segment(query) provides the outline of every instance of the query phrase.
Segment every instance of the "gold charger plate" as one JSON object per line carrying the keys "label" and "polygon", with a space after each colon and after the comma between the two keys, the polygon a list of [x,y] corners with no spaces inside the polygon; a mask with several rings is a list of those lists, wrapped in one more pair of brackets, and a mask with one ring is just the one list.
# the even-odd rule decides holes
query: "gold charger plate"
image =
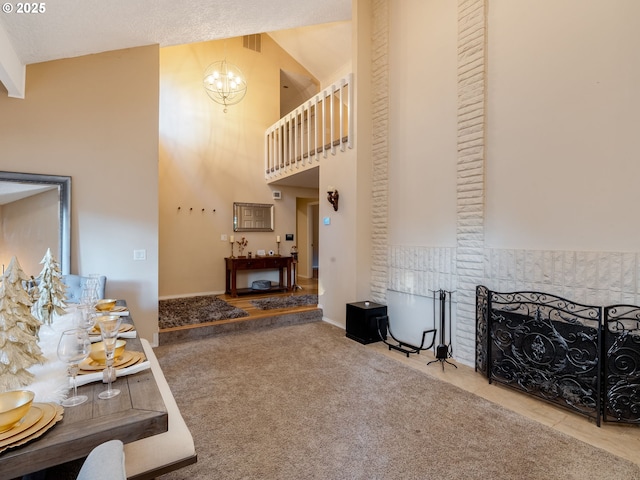
{"label": "gold charger plate", "polygon": [[0,433],[0,442],[10,438],[11,437],[20,433],[28,428],[32,426],[42,418],[44,413],[41,408],[33,405],[29,410],[25,416],[19,423],[8,430]]}
{"label": "gold charger plate", "polygon": [[[86,373],[90,373],[103,370],[106,368],[106,364],[101,363],[91,360],[91,358],[87,358],[79,364],[79,374]],[[133,352],[125,350],[122,355],[122,356],[115,359],[113,367],[118,368],[128,362],[130,362],[133,357]]]}
{"label": "gold charger plate", "polygon": [[142,362],[145,358],[144,354],[142,352],[138,352],[132,351],[132,359],[128,362],[122,364],[115,368],[118,369],[122,369],[136,364]]}
{"label": "gold charger plate", "polygon": [[131,356],[130,360],[124,362],[116,366],[113,367],[117,370],[118,370],[134,365],[140,362],[141,360],[141,354],[138,352],[131,351]]}
{"label": "gold charger plate", "polygon": [[115,305],[115,306],[109,309],[98,310],[96,307],[96,313],[107,315],[114,312],[123,312],[128,310],[127,307],[120,305]]}
{"label": "gold charger plate", "polygon": [[[118,331],[121,333],[132,331],[135,327],[131,324],[121,324]],[[91,335],[100,335],[100,330],[98,326],[93,326],[89,333]]]}
{"label": "gold charger plate", "polygon": [[7,449],[22,445],[42,435],[62,419],[64,410],[61,406],[51,403],[39,403],[34,405],[34,406],[42,409],[43,415],[41,419],[29,428],[5,441],[0,443],[0,453]]}

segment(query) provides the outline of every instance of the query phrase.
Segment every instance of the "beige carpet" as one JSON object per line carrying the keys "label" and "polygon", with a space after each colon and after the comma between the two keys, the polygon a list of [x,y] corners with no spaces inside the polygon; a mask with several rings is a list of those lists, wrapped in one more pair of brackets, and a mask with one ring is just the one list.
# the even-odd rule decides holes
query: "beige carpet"
{"label": "beige carpet", "polygon": [[195,441],[199,459],[196,465],[160,477],[166,479],[456,479],[576,479],[594,478],[640,480],[640,469],[631,463],[537,423],[465,391],[407,367],[344,337],[344,331],[320,321],[301,325],[259,330],[158,347],[156,353]]}

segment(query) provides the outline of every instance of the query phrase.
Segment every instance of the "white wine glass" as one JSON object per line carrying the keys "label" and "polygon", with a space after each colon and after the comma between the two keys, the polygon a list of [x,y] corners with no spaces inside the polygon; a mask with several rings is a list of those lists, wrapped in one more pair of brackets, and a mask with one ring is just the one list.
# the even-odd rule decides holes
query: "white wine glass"
{"label": "white wine glass", "polygon": [[75,313],[76,317],[76,323],[78,328],[81,328],[86,330],[90,333],[95,324],[95,314],[90,306],[85,304],[79,304]]}
{"label": "white wine glass", "polygon": [[99,286],[99,281],[100,275],[96,274],[90,274],[84,281],[81,294],[80,303],[84,305],[88,305],[92,309],[94,308],[99,298],[98,290]]}
{"label": "white wine glass", "polygon": [[100,316],[97,323],[100,329],[102,340],[105,348],[106,364],[108,384],[107,390],[100,393],[98,397],[102,399],[108,399],[116,396],[120,394],[120,389],[112,389],[112,379],[115,375],[113,366],[114,360],[115,347],[117,340],[120,326],[122,318],[119,316],[110,315],[112,316]]}
{"label": "white wine glass", "polygon": [[79,369],[79,365],[89,354],[91,345],[87,330],[80,328],[67,330],[62,333],[58,344],[57,353],[59,359],[68,364],[68,372],[72,379],[73,389],[73,396],[67,398],[60,403],[64,406],[69,407],[79,405],[87,401],[88,397],[85,395],[78,395],[76,377]]}

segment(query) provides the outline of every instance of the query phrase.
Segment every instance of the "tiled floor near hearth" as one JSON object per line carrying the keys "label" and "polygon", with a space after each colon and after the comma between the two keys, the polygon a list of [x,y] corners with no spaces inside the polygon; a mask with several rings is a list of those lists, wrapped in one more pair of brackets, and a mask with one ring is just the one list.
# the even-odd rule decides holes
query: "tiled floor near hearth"
{"label": "tiled floor near hearth", "polygon": [[394,350],[390,351],[385,344],[379,342],[367,345],[367,347],[437,378],[450,383],[564,433],[640,465],[640,425],[630,426],[604,423],[598,428],[595,423],[584,417],[499,385],[491,384],[471,367],[459,364],[457,369],[445,364],[444,370],[439,362],[427,366],[427,363],[435,358],[431,350],[409,357]]}

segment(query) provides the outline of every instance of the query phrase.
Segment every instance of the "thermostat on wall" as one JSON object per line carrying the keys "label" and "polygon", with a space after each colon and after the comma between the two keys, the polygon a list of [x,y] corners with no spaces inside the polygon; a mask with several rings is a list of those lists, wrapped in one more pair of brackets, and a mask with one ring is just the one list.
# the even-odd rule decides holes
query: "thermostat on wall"
{"label": "thermostat on wall", "polygon": [[282,198],[282,194],[281,191],[272,191],[273,199],[278,200],[280,200]]}

